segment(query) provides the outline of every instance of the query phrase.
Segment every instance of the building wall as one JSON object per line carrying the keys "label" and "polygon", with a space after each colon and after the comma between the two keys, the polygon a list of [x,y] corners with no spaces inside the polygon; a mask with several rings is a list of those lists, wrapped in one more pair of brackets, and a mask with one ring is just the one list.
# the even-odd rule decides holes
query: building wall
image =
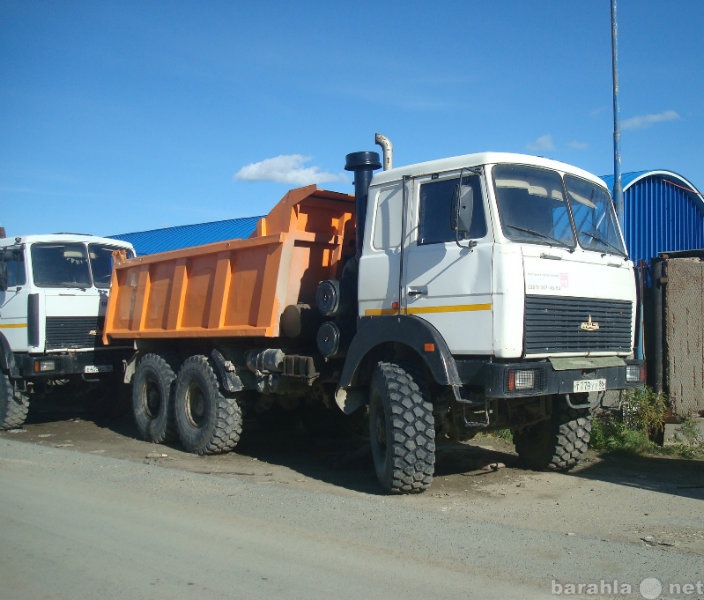
{"label": "building wall", "polygon": [[704,248],[704,202],[693,186],[674,173],[663,171],[651,171],[631,183],[624,191],[624,234],[631,259],[636,263],[640,260],[649,261],[660,253]]}
{"label": "building wall", "polygon": [[664,281],[664,376],[666,388],[674,414],[680,417],[695,417],[704,416],[704,261],[697,258],[664,258],[665,267],[663,271]]}

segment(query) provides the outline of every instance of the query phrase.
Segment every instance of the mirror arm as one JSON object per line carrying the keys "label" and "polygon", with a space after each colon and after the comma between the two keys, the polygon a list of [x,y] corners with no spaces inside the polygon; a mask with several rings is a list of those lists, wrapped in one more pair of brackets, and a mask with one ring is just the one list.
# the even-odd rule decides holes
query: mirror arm
{"label": "mirror arm", "polygon": [[459,235],[456,235],[456,245],[460,248],[467,249],[471,252],[476,245],[477,247],[477,241],[475,240],[467,240],[467,244],[466,246],[461,244],[459,239]]}

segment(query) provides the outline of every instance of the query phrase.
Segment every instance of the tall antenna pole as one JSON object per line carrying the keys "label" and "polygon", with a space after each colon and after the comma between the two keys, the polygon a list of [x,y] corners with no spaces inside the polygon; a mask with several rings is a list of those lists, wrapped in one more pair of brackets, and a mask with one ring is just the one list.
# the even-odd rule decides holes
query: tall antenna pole
{"label": "tall antenna pole", "polygon": [[618,36],[617,13],[617,0],[611,0],[611,26],[612,48],[613,104],[613,116],[614,126],[613,141],[614,163],[614,174],[613,195],[617,217],[622,228],[624,225],[624,204],[621,173],[620,124],[619,119],[619,110],[618,95],[619,91],[618,76]]}

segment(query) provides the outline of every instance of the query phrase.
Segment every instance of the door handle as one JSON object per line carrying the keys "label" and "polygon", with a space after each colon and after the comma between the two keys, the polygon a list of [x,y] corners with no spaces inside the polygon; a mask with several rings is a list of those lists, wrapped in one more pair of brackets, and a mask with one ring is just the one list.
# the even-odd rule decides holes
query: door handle
{"label": "door handle", "polygon": [[428,291],[427,286],[424,286],[420,287],[409,287],[407,292],[408,296],[413,296],[413,297],[421,295],[427,295]]}

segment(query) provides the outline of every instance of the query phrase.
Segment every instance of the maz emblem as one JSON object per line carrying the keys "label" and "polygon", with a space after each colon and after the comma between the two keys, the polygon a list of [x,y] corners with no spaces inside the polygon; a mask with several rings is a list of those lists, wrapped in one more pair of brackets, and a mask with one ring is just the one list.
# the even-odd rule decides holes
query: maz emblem
{"label": "maz emblem", "polygon": [[592,321],[592,317],[590,314],[588,320],[589,321],[580,323],[580,329],[587,331],[595,331],[600,329],[599,323]]}

